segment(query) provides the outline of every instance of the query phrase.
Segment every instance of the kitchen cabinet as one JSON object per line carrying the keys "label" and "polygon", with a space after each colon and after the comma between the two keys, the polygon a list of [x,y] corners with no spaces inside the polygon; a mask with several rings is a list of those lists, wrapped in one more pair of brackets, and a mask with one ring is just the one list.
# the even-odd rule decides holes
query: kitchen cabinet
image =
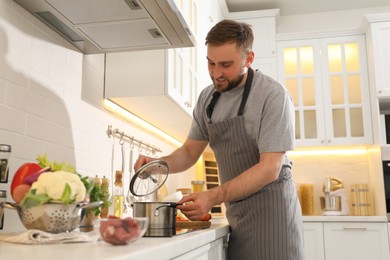
{"label": "kitchen cabinet", "polygon": [[208,244],[191,251],[191,252],[185,254],[176,258],[173,259],[177,260],[210,260],[208,259],[222,260],[227,259],[227,247],[225,246],[227,243],[227,236],[224,237],[216,240]]}
{"label": "kitchen cabinet", "polygon": [[295,138],[298,147],[313,146],[362,145],[373,144],[371,124],[371,118],[365,44],[364,37],[361,35],[303,40],[281,41],[277,43],[279,81],[286,86],[293,98],[295,109]]}
{"label": "kitchen cabinet", "polygon": [[239,12],[230,14],[230,18],[231,18],[250,24],[252,28],[254,35],[253,52],[254,50],[255,56],[252,66],[253,69],[258,69],[265,74],[270,76],[276,79],[277,77],[276,42],[276,18],[279,14],[279,9],[271,9],[267,10],[258,12]]}
{"label": "kitchen cabinet", "polygon": [[[208,2],[195,0],[187,1],[175,0],[176,5],[191,29],[195,39],[195,46],[190,48],[180,48],[129,52],[109,53],[105,54],[105,92],[104,97],[108,99],[182,142],[186,139],[192,119],[192,112],[201,90],[199,86],[206,87],[206,77],[209,81],[204,42],[205,34],[212,26],[203,26],[205,23],[209,25],[205,20],[204,15],[199,6],[203,7],[207,6]],[[199,56],[205,62],[201,64],[203,69],[199,80]],[[213,11],[217,8],[213,1]]]}
{"label": "kitchen cabinet", "polygon": [[[198,61],[198,55],[197,55],[199,46],[196,42],[193,48],[177,48],[168,50],[169,56],[171,57],[168,63],[170,70],[174,73],[173,78],[168,86],[171,90],[169,95],[188,113],[192,116],[192,111],[197,99],[198,93],[197,65]],[[196,39],[198,39],[198,1],[194,0],[189,0],[185,1],[179,0],[175,0],[176,5],[191,29]]]}
{"label": "kitchen cabinet", "polygon": [[368,51],[372,58],[372,63],[370,67],[370,74],[372,74],[371,81],[372,86],[376,88],[377,97],[380,99],[383,98],[390,98],[390,73],[388,73],[388,69],[390,66],[390,49],[387,47],[390,46],[390,21],[385,21],[383,22],[374,22],[369,25],[369,29],[367,33],[367,39]]}
{"label": "kitchen cabinet", "polygon": [[187,87],[192,84],[193,77],[188,75],[187,67],[183,65],[185,59],[181,50],[151,50],[145,51],[114,53],[107,53],[105,64],[105,97],[144,120],[158,127],[165,132],[175,137],[179,140],[184,141],[188,132],[191,122],[190,108],[186,102],[184,95],[182,82],[185,82]]}
{"label": "kitchen cabinet", "polygon": [[305,254],[305,259],[325,260],[324,236],[323,227],[323,223],[321,222],[305,222],[307,223],[303,223],[304,234]]}
{"label": "kitchen cabinet", "polygon": [[[197,47],[195,43],[195,47],[170,49],[150,50],[131,52],[107,53],[105,56],[105,91],[104,96],[113,102],[182,142],[186,139],[190,127],[192,116],[192,110],[197,98]],[[195,1],[175,1],[184,18],[189,25],[196,39],[197,24],[197,9]]]}
{"label": "kitchen cabinet", "polygon": [[364,223],[360,222],[350,223],[344,222],[346,223],[324,223],[325,256],[327,260],[343,260],[347,259],[362,260],[372,259],[379,260],[383,260],[390,259],[387,223]]}
{"label": "kitchen cabinet", "polygon": [[198,38],[197,46],[198,44],[197,53],[198,61],[197,65],[198,85],[198,96],[203,89],[211,84],[212,84],[208,69],[207,52],[207,48],[205,45],[205,40],[208,32],[213,26],[224,18],[220,7],[218,1],[210,1],[198,0],[198,9],[202,11],[198,13],[198,17],[197,40]]}

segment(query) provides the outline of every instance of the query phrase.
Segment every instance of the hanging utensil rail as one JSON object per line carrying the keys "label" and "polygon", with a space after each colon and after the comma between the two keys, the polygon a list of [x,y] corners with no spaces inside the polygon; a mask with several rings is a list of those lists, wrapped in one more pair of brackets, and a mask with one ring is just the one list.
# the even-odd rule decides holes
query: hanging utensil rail
{"label": "hanging utensil rail", "polygon": [[124,142],[125,141],[129,143],[130,143],[130,145],[138,146],[138,149],[145,149],[146,151],[150,151],[153,155],[158,152],[162,152],[162,150],[156,147],[146,143],[133,137],[126,134],[122,131],[120,131],[117,129],[113,129],[111,125],[109,125],[107,130],[107,134],[109,138],[114,137],[120,138],[120,142]]}

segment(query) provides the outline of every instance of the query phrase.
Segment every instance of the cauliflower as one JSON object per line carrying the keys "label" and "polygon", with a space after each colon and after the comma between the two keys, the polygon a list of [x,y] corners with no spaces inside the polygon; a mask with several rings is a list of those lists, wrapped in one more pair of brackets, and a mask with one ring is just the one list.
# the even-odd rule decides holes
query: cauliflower
{"label": "cauliflower", "polygon": [[47,195],[51,201],[56,201],[65,203],[78,202],[84,201],[86,194],[86,189],[83,183],[78,175],[76,174],[64,171],[57,171],[53,172],[46,172],[41,174],[36,182],[33,183],[30,190],[35,190],[35,195]]}

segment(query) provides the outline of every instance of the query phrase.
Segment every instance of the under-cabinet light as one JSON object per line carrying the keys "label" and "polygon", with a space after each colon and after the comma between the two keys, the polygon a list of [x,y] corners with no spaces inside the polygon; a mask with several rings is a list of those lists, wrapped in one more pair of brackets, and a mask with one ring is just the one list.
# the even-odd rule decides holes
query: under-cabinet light
{"label": "under-cabinet light", "polygon": [[354,149],[353,148],[349,149],[338,149],[318,150],[300,150],[290,151],[286,153],[290,156],[308,156],[313,155],[311,156],[324,155],[351,155],[366,154],[368,153],[367,149],[363,148],[358,148]]}
{"label": "under-cabinet light", "polygon": [[104,99],[103,103],[106,108],[112,112],[119,115],[127,120],[148,131],[162,138],[179,147],[183,144],[179,141],[170,135],[142,119],[128,111],[111,101],[107,99]]}

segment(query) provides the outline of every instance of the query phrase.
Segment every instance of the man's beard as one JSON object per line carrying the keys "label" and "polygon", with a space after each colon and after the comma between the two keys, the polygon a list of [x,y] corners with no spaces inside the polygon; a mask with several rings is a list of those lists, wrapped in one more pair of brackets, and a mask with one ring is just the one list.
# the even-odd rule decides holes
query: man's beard
{"label": "man's beard", "polygon": [[228,86],[226,87],[225,88],[218,84],[218,81],[216,79],[212,78],[214,85],[215,89],[220,92],[226,92],[238,86],[241,82],[244,77],[245,73],[241,74],[234,79],[232,80],[226,79],[228,83]]}

